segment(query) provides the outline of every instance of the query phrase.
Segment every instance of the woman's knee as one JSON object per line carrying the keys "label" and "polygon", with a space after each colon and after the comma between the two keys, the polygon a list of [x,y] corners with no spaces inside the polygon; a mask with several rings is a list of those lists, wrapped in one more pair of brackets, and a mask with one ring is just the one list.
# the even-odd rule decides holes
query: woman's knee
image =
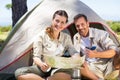
{"label": "woman's knee", "polygon": [[15,77],[17,78],[22,76],[20,75],[24,75],[26,73],[27,69],[25,68],[20,68],[15,71]]}
{"label": "woman's knee", "polygon": [[16,79],[19,80],[24,80],[24,75],[19,75],[19,77],[18,75]]}
{"label": "woman's knee", "polygon": [[24,75],[20,75],[16,78],[19,80],[43,80],[45,79],[40,76],[36,74],[32,73],[29,73]]}
{"label": "woman's knee", "polygon": [[27,80],[32,76],[29,76],[29,73],[24,75],[22,74],[23,75],[18,75],[16,79],[19,80],[26,80],[27,78]]}
{"label": "woman's knee", "polygon": [[71,75],[66,73],[60,72],[59,73],[55,73],[54,76],[59,79],[64,80],[71,80]]}

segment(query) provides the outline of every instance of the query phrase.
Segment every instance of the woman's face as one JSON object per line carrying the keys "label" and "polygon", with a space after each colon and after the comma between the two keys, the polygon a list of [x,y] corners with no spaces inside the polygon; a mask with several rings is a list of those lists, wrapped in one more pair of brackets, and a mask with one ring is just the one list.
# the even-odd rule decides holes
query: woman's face
{"label": "woman's face", "polygon": [[54,31],[59,31],[59,32],[65,28],[66,24],[66,17],[65,16],[61,16],[56,14],[54,19],[52,21],[52,27]]}

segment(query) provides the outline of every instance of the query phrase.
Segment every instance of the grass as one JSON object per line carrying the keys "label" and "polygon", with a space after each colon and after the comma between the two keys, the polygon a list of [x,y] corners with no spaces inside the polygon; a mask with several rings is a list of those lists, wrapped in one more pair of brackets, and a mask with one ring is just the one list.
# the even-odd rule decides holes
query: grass
{"label": "grass", "polygon": [[118,38],[120,42],[120,35],[118,35]]}
{"label": "grass", "polygon": [[7,37],[9,33],[10,32],[0,32],[0,46],[1,46]]}
{"label": "grass", "polygon": [[9,33],[10,32],[1,32],[0,35],[0,40],[5,40],[7,37]]}

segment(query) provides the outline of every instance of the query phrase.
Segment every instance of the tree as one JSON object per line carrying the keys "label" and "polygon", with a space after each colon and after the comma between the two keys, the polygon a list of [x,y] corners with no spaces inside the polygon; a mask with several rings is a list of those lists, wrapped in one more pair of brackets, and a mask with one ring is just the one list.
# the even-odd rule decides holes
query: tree
{"label": "tree", "polygon": [[13,23],[12,21],[12,26],[14,26],[19,19],[26,13],[28,9],[27,8],[27,0],[12,0],[12,19]]}
{"label": "tree", "polygon": [[8,4],[5,6],[8,10],[11,9],[12,5],[13,4]]}

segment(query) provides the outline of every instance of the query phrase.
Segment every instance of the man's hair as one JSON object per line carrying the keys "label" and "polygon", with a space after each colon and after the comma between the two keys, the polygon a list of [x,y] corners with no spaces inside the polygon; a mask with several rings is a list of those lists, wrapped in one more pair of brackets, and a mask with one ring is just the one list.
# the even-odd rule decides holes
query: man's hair
{"label": "man's hair", "polygon": [[64,10],[58,10],[54,13],[53,18],[54,19],[56,15],[56,14],[62,16],[66,17],[66,24],[68,21],[68,15],[66,11]]}
{"label": "man's hair", "polygon": [[84,18],[86,22],[88,21],[87,16],[83,14],[77,14],[74,18],[74,22],[77,20],[82,17]]}

